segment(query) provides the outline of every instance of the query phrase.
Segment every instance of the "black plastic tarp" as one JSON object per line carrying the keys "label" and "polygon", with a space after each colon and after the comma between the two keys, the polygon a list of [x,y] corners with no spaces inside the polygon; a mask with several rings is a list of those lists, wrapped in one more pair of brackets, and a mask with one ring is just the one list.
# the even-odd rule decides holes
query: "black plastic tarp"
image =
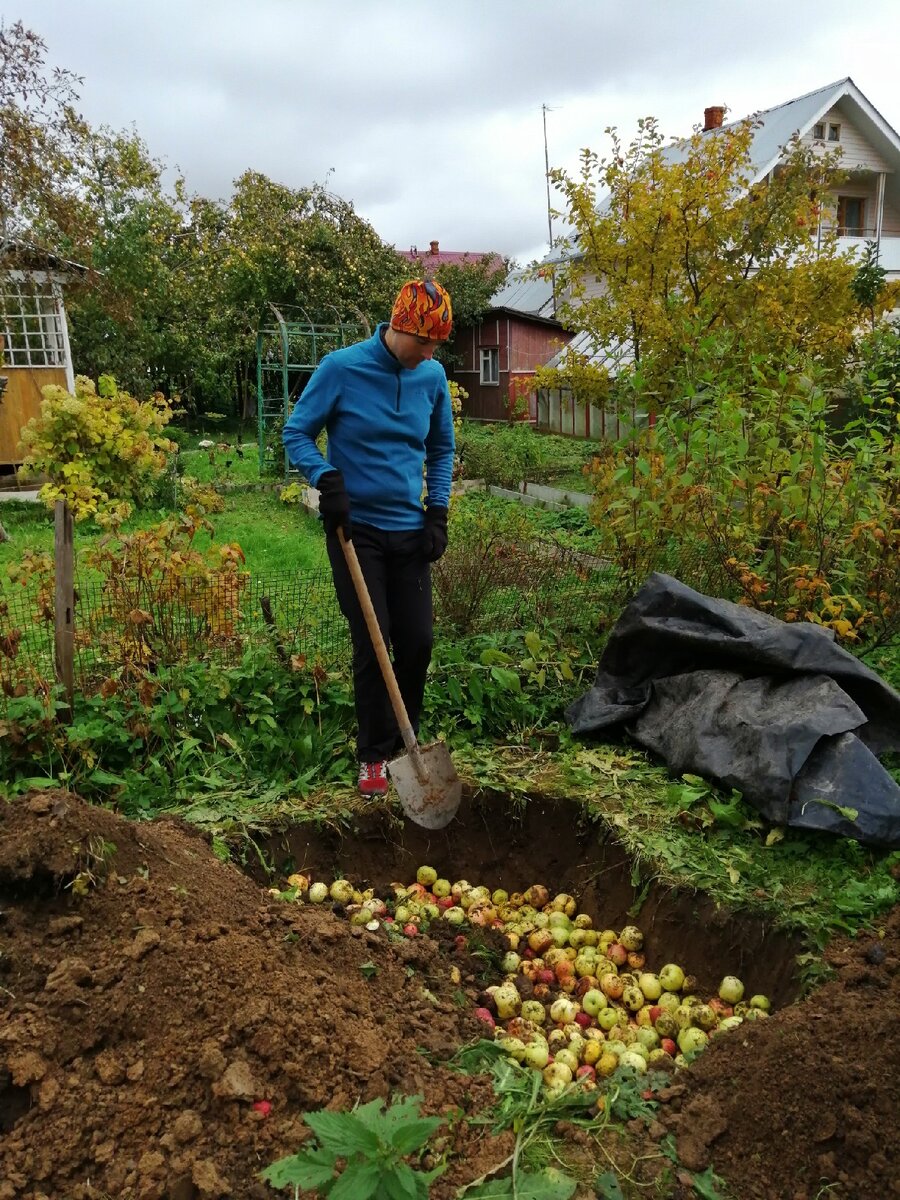
{"label": "black plastic tarp", "polygon": [[771,822],[836,833],[881,846],[900,847],[900,788],[875,756],[900,749],[900,696],[858,659],[835,643],[832,632],[812,623],[786,623],[753,609],[699,593],[669,575],[652,574],[618,620],[601,657],[593,686],[565,712],[569,725],[579,736],[622,727],[646,748],[660,755],[674,773],[692,772],[727,788],[735,788]]}

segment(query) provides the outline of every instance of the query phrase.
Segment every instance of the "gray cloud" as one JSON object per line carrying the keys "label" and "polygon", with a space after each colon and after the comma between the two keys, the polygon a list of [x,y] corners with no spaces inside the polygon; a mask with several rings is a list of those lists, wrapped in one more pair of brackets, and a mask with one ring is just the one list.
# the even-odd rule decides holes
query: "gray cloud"
{"label": "gray cloud", "polygon": [[82,108],[90,122],[120,127],[134,124],[154,154],[184,172],[191,190],[226,198],[236,177],[251,167],[293,187],[321,180],[353,203],[385,239],[402,247],[438,238],[446,249],[496,250],[523,258],[539,252],[547,231],[541,103],[553,105],[548,121],[552,165],[575,166],[581,145],[603,149],[603,127],[615,123],[628,135],[640,115],[656,114],[667,133],[687,133],[708,103],[727,103],[736,115],[773,105],[850,73],[888,120],[900,125],[900,85],[892,60],[900,27],[900,7],[892,0],[870,0],[864,21],[848,21],[844,0],[734,0],[728,7],[708,0],[646,0],[627,5],[611,0],[564,0],[556,5],[530,0],[460,0],[431,8],[394,0],[373,4],[357,0],[154,0],[19,0],[3,0],[5,22],[20,18],[46,40],[52,61],[83,75]]}

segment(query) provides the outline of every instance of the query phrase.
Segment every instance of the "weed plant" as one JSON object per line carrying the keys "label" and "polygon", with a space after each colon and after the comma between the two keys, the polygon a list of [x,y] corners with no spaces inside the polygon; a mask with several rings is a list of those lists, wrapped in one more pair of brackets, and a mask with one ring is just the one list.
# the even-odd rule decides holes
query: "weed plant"
{"label": "weed plant", "polygon": [[262,1172],[262,1178],[278,1189],[290,1188],[296,1198],[302,1192],[315,1191],[317,1195],[339,1197],[345,1200],[428,1200],[431,1182],[446,1169],[443,1163],[425,1172],[410,1162],[442,1124],[441,1117],[421,1117],[419,1111],[421,1096],[398,1099],[385,1109],[384,1100],[377,1099],[346,1112],[319,1111],[303,1116],[313,1135],[312,1140],[295,1154],[280,1159]]}

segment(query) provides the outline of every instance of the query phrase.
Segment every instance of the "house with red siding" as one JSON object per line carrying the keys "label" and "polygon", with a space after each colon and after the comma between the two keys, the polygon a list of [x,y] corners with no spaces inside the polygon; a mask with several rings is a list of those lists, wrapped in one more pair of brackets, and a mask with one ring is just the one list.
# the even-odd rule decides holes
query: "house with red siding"
{"label": "house with red siding", "polygon": [[537,420],[537,401],[533,385],[535,369],[543,365],[569,341],[572,335],[556,318],[552,276],[530,278],[526,271],[513,271],[500,290],[491,299],[490,307],[477,323],[457,330],[453,348],[463,361],[447,373],[469,394],[463,405],[463,415],[483,421]]}

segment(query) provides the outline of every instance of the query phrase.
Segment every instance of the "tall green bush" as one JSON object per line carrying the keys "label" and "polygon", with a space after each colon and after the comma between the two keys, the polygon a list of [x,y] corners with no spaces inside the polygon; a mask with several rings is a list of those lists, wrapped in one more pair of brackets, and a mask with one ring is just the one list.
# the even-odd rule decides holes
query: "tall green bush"
{"label": "tall green bush", "polygon": [[890,637],[900,626],[900,441],[874,422],[855,420],[837,432],[830,423],[829,376],[817,363],[795,357],[780,371],[762,357],[749,358],[752,382],[748,387],[725,373],[713,378],[662,414],[654,427],[596,457],[593,470],[594,516],[601,552],[614,560],[635,586],[664,559],[711,558],[742,602],[789,620],[807,620],[827,625],[843,640],[872,642]]}

